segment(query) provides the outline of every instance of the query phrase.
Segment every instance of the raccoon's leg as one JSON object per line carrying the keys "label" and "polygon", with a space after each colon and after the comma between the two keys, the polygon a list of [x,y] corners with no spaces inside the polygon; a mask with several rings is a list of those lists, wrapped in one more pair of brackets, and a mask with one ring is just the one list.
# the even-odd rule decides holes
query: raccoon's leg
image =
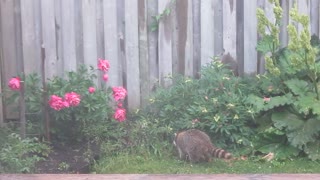
{"label": "raccoon's leg", "polygon": [[[177,148],[179,153],[179,158],[184,160],[185,160],[186,157],[184,156],[186,156],[185,153],[183,153],[181,149],[179,147]],[[183,158],[184,158],[185,159],[183,159]]]}
{"label": "raccoon's leg", "polygon": [[192,163],[198,162],[200,157],[197,155],[193,153],[189,152],[187,152],[188,158],[189,156],[189,161]]}

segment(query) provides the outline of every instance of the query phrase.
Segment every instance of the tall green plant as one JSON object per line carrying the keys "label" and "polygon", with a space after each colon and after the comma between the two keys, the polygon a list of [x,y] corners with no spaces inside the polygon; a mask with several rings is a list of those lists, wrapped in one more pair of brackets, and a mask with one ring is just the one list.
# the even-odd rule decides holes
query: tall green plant
{"label": "tall green plant", "polygon": [[[274,23],[270,22],[266,17],[261,9],[257,10],[259,32],[262,37],[257,46],[257,50],[261,52],[265,57],[267,74],[258,77],[262,88],[259,95],[253,95],[249,96],[248,100],[253,106],[258,114],[258,119],[265,119],[259,121],[260,125],[260,137],[273,136],[286,137],[286,139],[278,142],[278,146],[274,146],[274,148],[264,149],[266,151],[274,151],[283,154],[285,148],[278,147],[291,147],[292,151],[288,151],[287,155],[297,155],[297,150],[300,150],[307,154],[309,158],[315,160],[320,159],[320,154],[318,150],[320,147],[319,135],[320,131],[319,93],[318,89],[319,83],[320,64],[316,59],[319,49],[311,44],[311,36],[309,30],[309,17],[306,15],[299,14],[296,4],[290,11],[291,22],[287,27],[289,39],[288,47],[280,48],[279,37],[279,32],[282,10],[278,0],[271,0],[274,6],[274,12],[276,19]],[[299,31],[297,26],[301,26],[303,28]],[[266,33],[266,29],[270,29],[269,33]]]}

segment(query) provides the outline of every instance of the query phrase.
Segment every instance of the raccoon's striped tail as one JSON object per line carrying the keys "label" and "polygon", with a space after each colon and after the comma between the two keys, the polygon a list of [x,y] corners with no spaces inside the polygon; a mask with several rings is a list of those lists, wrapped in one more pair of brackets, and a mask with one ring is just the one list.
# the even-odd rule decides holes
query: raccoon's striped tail
{"label": "raccoon's striped tail", "polygon": [[212,148],[212,156],[217,158],[230,159],[232,158],[232,154],[228,152],[223,149],[218,148],[214,148],[213,150]]}

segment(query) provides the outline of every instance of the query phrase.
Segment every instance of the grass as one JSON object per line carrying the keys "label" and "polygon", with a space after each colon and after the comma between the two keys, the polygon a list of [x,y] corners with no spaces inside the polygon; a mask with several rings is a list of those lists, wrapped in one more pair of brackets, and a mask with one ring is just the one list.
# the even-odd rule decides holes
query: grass
{"label": "grass", "polygon": [[317,162],[301,158],[293,160],[281,161],[274,161],[268,162],[255,159],[249,160],[237,160],[230,162],[226,162],[223,160],[217,159],[209,163],[201,163],[193,164],[179,160],[173,156],[164,156],[160,157],[155,155],[150,154],[142,156],[143,155],[135,155],[127,153],[123,153],[116,156],[102,159],[93,167],[93,173],[102,173],[106,174],[110,173],[121,174],[167,174],[211,174],[228,173],[232,174],[237,173],[237,174],[258,173],[268,174],[273,173],[320,173],[320,167],[319,169],[320,162]]}

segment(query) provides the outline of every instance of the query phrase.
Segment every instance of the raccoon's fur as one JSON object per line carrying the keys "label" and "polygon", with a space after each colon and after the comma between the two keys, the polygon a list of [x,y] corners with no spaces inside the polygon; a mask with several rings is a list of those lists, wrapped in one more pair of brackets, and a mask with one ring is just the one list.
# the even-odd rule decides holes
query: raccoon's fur
{"label": "raccoon's fur", "polygon": [[221,62],[226,65],[227,65],[228,68],[233,71],[233,72],[235,76],[239,76],[238,65],[237,61],[229,54],[231,53],[226,53],[228,54],[223,54],[221,57]]}
{"label": "raccoon's fur", "polygon": [[205,161],[210,162],[212,157],[223,158],[228,159],[232,158],[232,155],[228,152],[222,149],[218,148],[215,147],[212,143],[209,136],[205,133],[202,131],[195,129],[190,129],[188,130],[179,132],[175,134],[175,137],[173,142],[177,149],[179,154],[180,159],[188,160],[191,162],[200,162]]}

